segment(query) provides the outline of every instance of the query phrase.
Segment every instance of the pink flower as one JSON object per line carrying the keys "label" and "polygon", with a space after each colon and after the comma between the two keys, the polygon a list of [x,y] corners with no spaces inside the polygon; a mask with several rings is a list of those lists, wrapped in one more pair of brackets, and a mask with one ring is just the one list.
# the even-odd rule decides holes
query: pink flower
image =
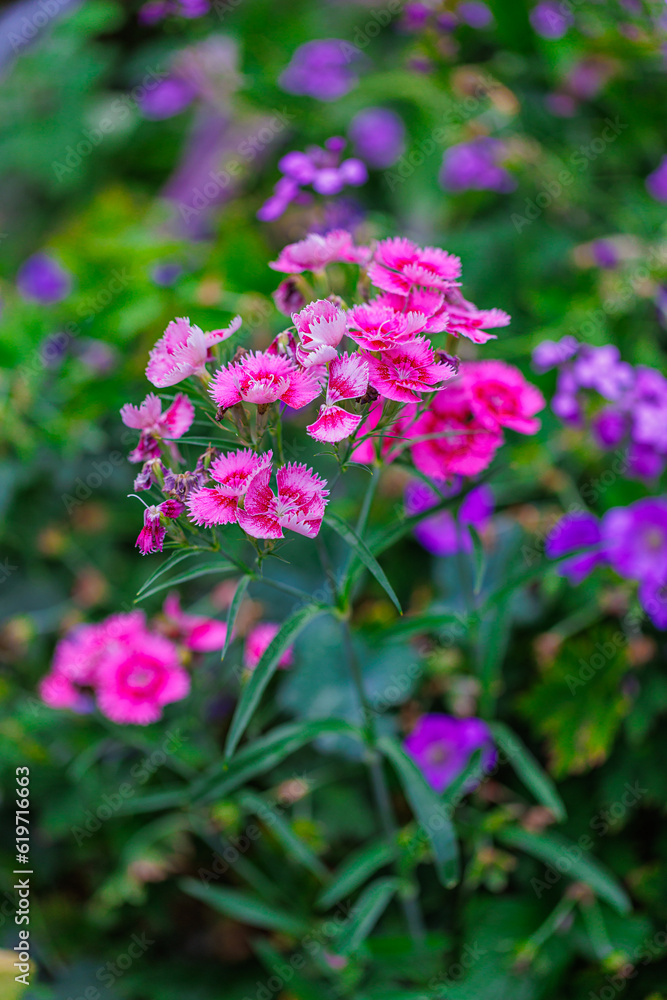
{"label": "pink flower", "polygon": [[318,271],[335,262],[365,263],[370,256],[370,250],[366,247],[355,247],[350,233],[344,230],[334,230],[325,235],[311,234],[301,241],[286,246],[281,252],[277,261],[271,262],[269,266],[273,269],[284,273],[297,274],[306,271]]}
{"label": "pink flower", "polygon": [[308,434],[315,439],[324,442],[336,442],[352,435],[361,422],[361,415],[352,414],[336,404],[341,401],[361,397],[366,393],[368,385],[368,362],[359,354],[336,356],[329,366],[328,385],[325,405],[320,407],[318,419],[307,427]]}
{"label": "pink flower", "polygon": [[332,302],[325,300],[318,300],[311,303],[299,312],[291,315],[300,339],[300,346],[297,350],[297,360],[305,367],[327,363],[337,357],[337,348],[346,332],[346,321],[344,312]]}
{"label": "pink flower", "polygon": [[191,325],[188,318],[179,318],[169,323],[163,336],[157,342],[151,351],[145,375],[151,383],[160,388],[174,385],[190,376],[206,374],[206,362],[212,360],[211,347],[231,337],[241,326],[241,316],[236,316],[228,327],[205,333],[196,325]]}
{"label": "pink flower", "polygon": [[445,290],[451,288],[461,273],[461,262],[459,258],[437,247],[420,248],[410,240],[403,238],[392,238],[381,241],[377,244],[372,262],[369,267],[368,274],[372,284],[386,291],[406,295],[415,286]]}
{"label": "pink flower", "polygon": [[462,366],[464,381],[469,390],[472,412],[480,424],[487,429],[496,430],[500,427],[506,427],[525,434],[533,434],[540,428],[540,421],[533,415],[545,407],[545,401],[540,391],[526,380],[518,369],[499,360],[486,360],[477,362],[466,362]]}
{"label": "pink flower", "polygon": [[[247,670],[254,670],[262,656],[278,632],[280,627],[277,623],[263,621],[250,630],[245,642],[243,663]],[[294,646],[288,646],[278,661],[278,666],[283,669],[289,667],[293,664]]]}
{"label": "pink flower", "polygon": [[203,616],[191,615],[182,611],[180,605],[180,597],[176,591],[167,596],[163,605],[163,612],[167,619],[169,625],[174,627],[178,639],[189,649],[195,652],[206,652],[223,649],[225,643],[227,631],[226,623],[217,621]]}
{"label": "pink flower", "polygon": [[426,326],[426,316],[417,312],[402,313],[380,299],[377,299],[369,303],[354,307],[348,314],[349,336],[363,348],[372,351],[385,351],[393,348],[399,344],[411,340],[418,334],[423,332]]}
{"label": "pink flower", "polygon": [[473,415],[468,395],[464,388],[454,385],[434,397],[425,413],[421,415],[409,429],[408,433],[413,442],[411,446],[412,459],[418,469],[435,480],[445,479],[454,474],[469,476],[482,472],[490,463],[503,440],[502,432],[498,429],[490,430],[481,425]]}
{"label": "pink flower", "polygon": [[428,392],[441,388],[440,383],[453,377],[456,373],[454,367],[447,362],[437,362],[429,342],[422,336],[383,352],[379,358],[368,354],[369,374],[369,382],[383,397],[401,402],[411,402],[420,400],[419,393]]}
{"label": "pink flower", "polygon": [[285,357],[264,352],[250,352],[238,362],[219,369],[215,374],[208,391],[218,406],[225,409],[243,401],[266,406],[279,399],[296,410],[312,401],[321,391],[318,382],[310,375],[297,367]]}
{"label": "pink flower", "polygon": [[79,713],[84,713],[92,707],[92,701],[64,674],[53,671],[42,678],[38,686],[38,693],[44,703],[55,709],[69,709]]}
{"label": "pink flower", "polygon": [[118,643],[111,646],[101,662],[98,681],[97,696],[100,709],[109,719],[122,724],[131,723],[143,725],[156,721],[161,717],[163,705],[183,699],[190,691],[190,678],[180,665],[176,647],[165,637],[146,631],[141,635],[136,635],[133,642]]}
{"label": "pink flower", "polygon": [[472,303],[465,300],[457,290],[448,295],[445,307],[447,315],[447,331],[457,336],[461,335],[466,337],[475,343],[483,344],[491,339],[496,339],[495,335],[487,333],[484,328],[495,328],[507,326],[512,319],[509,315],[500,309],[480,310]]}
{"label": "pink flower", "polygon": [[143,462],[159,457],[159,440],[170,442],[183,436],[189,429],[194,419],[195,413],[194,406],[185,394],[179,393],[166,411],[162,414],[162,403],[161,398],[150,392],[138,407],[128,403],[121,408],[120,413],[123,423],[128,427],[140,430],[140,439],[137,447],[129,456],[130,462]]}
{"label": "pink flower", "polygon": [[139,548],[142,555],[149,554],[162,551],[166,530],[164,519],[175,519],[184,511],[185,507],[179,500],[169,499],[158,505],[147,506],[144,511],[144,526],[140,532],[135,545]]}
{"label": "pink flower", "polygon": [[200,489],[190,495],[186,501],[190,518],[195,524],[207,526],[237,522],[239,499],[244,496],[253,477],[260,471],[266,468],[270,469],[272,460],[272,451],[259,456],[247,449],[229,453],[214,460],[211,464],[209,472],[218,485]]}
{"label": "pink flower", "polygon": [[247,534],[259,538],[283,538],[283,527],[312,538],[318,534],[326,507],[328,492],[325,488],[326,483],[304,465],[290,464],[280,468],[277,473],[277,494],[272,491],[269,485],[271,470],[267,468],[258,472],[252,480],[245,495],[245,510],[238,510],[238,523]]}

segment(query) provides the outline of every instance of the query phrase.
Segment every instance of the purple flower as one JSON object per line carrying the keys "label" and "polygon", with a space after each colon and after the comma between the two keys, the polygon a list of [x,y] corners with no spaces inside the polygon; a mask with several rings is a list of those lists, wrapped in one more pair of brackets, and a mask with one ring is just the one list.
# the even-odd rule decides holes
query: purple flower
{"label": "purple flower", "polygon": [[628,431],[628,421],[626,415],[620,411],[611,407],[607,407],[597,413],[592,422],[592,432],[599,446],[605,449],[613,448],[620,444],[626,436]]}
{"label": "purple flower", "polygon": [[568,11],[563,9],[563,5],[553,0],[544,0],[534,7],[530,14],[530,21],[534,30],[543,37],[549,39],[560,39],[565,35],[574,21],[572,14]]}
{"label": "purple flower", "polygon": [[650,446],[638,444],[633,442],[630,446],[627,457],[627,472],[630,477],[645,480],[655,480],[661,475],[665,468],[666,458]]}
{"label": "purple flower", "polygon": [[367,182],[368,174],[365,164],[360,160],[351,157],[340,162],[341,154],[346,145],[346,139],[335,136],[327,140],[324,147],[311,146],[305,152],[292,151],[281,158],[278,165],[284,176],[275,185],[273,194],[259,209],[257,216],[261,221],[273,221],[283,213],[292,201],[303,203],[312,197],[301,189],[303,185],[310,185],[317,193],[327,196],[334,196],[340,193],[346,185],[359,186]]}
{"label": "purple flower", "polygon": [[[473,527],[479,532],[485,531],[494,508],[493,495],[489,487],[482,485],[471,490],[461,503],[458,514],[458,524],[450,511],[443,510],[416,525],[414,531],[415,538],[426,550],[436,556],[442,557],[454,554],[458,551],[472,551],[472,541],[468,527]],[[409,516],[420,513],[437,505],[441,498],[421,480],[413,480],[408,483],[405,496],[406,512]],[[460,491],[460,484],[456,483],[453,488],[449,488],[448,495],[454,495]]]}
{"label": "purple flower", "polygon": [[45,305],[56,303],[66,298],[72,288],[72,281],[70,272],[66,270],[52,257],[45,253],[41,252],[35,254],[26,260],[18,271],[16,282],[19,293],[24,299],[38,302]]}
{"label": "purple flower", "polygon": [[545,540],[545,552],[548,558],[558,558],[571,552],[576,553],[579,549],[598,547],[595,550],[578,554],[559,564],[557,571],[559,575],[566,577],[572,585],[577,585],[598,565],[604,562],[604,557],[601,551],[601,531],[598,519],[593,515],[583,511],[566,514],[555,526]]}
{"label": "purple flower", "polygon": [[279,85],[286,91],[294,94],[310,96],[323,101],[333,101],[345,96],[358,82],[357,67],[361,59],[361,52],[347,42],[337,39],[323,39],[309,42],[299,47],[294,53],[290,62],[279,78]]}
{"label": "purple flower", "polygon": [[144,95],[140,102],[140,107],[144,117],[153,120],[163,120],[179,114],[191,103],[196,95],[196,91],[188,81],[176,76],[172,76],[160,81],[153,90],[146,90]]}
{"label": "purple flower", "polygon": [[402,14],[402,18],[400,24],[401,30],[408,32],[421,32],[427,24],[432,14],[431,8],[425,4],[420,2],[410,2],[405,4]]}
{"label": "purple flower", "polygon": [[463,22],[476,29],[483,29],[488,27],[492,24],[494,19],[491,11],[487,5],[479,0],[465,0],[465,2],[460,3],[457,8],[457,13]]}
{"label": "purple flower", "polygon": [[151,277],[154,283],[161,287],[168,287],[174,284],[183,273],[183,267],[179,264],[175,262],[164,262],[154,265],[151,271]]}
{"label": "purple flower", "polygon": [[445,152],[439,180],[442,187],[453,192],[458,192],[471,189],[478,190],[490,190],[502,193],[508,193],[516,187],[515,181],[499,162],[503,154],[503,145],[497,140],[486,137],[482,137],[469,142],[452,146]]}
{"label": "purple flower", "polygon": [[650,195],[656,200],[662,202],[667,202],[667,156],[664,156],[659,165],[646,179],[646,187]]}
{"label": "purple flower", "polygon": [[658,629],[667,629],[667,576],[661,581],[651,579],[643,581],[640,585],[638,593],[640,603]]}
{"label": "purple flower", "polygon": [[354,145],[356,154],[370,166],[376,169],[385,169],[394,164],[402,154],[404,149],[405,127],[402,119],[394,112],[388,109],[379,107],[371,107],[361,111],[352,120],[348,134]]}
{"label": "purple flower", "polygon": [[[488,771],[494,767],[497,756],[491,733],[486,723],[476,718],[459,718],[437,713],[422,715],[404,743],[405,750],[422,772],[428,783],[439,793],[444,791],[466,767],[472,755],[478,750],[482,751],[480,769]],[[471,777],[465,790],[470,792],[479,785],[481,776]]]}
{"label": "purple flower", "polygon": [[579,347],[579,342],[572,336],[565,336],[560,341],[544,340],[534,350],[532,356],[533,366],[537,372],[543,373],[562,364],[575,355]]}
{"label": "purple flower", "polygon": [[588,345],[583,345],[576,358],[573,370],[574,377],[580,387],[593,389],[609,400],[616,400],[631,384],[633,380],[633,372],[630,365],[620,360],[620,352],[615,345],[608,344],[601,347],[595,347]]}
{"label": "purple flower", "polygon": [[642,499],[626,507],[613,508],[604,515],[602,522],[602,537],[605,554],[611,565],[621,576],[640,581],[667,579],[667,497]]}
{"label": "purple flower", "polygon": [[613,269],[618,265],[619,259],[618,254],[613,244],[608,241],[602,240],[597,240],[592,243],[591,249],[594,262],[599,267],[605,269]]}

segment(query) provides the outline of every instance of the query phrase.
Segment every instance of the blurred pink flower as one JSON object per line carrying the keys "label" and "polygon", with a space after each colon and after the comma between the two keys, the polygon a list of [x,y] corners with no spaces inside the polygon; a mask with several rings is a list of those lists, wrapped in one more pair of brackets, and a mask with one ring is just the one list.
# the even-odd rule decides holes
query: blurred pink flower
{"label": "blurred pink flower", "polygon": [[178,637],[187,648],[195,652],[206,652],[223,649],[225,643],[227,631],[226,623],[202,616],[188,614],[182,611],[180,605],[180,595],[176,592],[172,592],[166,598],[163,605],[163,612],[167,619],[169,624],[176,628]]}
{"label": "blurred pink flower", "polygon": [[[245,640],[243,661],[245,668],[253,671],[262,656],[278,632],[280,627],[279,623],[267,622],[262,622],[253,627]],[[283,653],[278,662],[278,667],[284,669],[293,665],[294,647],[290,645]]]}
{"label": "blurred pink flower", "polygon": [[371,251],[366,247],[355,247],[351,234],[345,230],[333,230],[325,235],[311,234],[302,240],[286,246],[281,252],[277,260],[268,264],[272,269],[291,274],[297,274],[306,271],[320,271],[333,262],[365,263],[369,259]]}

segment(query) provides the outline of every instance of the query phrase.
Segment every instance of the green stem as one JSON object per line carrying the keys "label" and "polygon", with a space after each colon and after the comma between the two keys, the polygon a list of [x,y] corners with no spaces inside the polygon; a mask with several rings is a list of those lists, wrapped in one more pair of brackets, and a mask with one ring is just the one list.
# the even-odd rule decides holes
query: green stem
{"label": "green stem", "polygon": [[[395,845],[398,837],[398,829],[380,754],[377,749],[377,731],[373,709],[366,696],[361,668],[353,644],[349,622],[345,618],[342,622],[343,636],[349,668],[361,709],[368,751],[367,763],[373,794],[383,831],[389,842]],[[422,942],[425,934],[422,914],[416,895],[408,897],[401,895],[400,899],[409,932],[414,942],[418,944]],[[395,863],[395,870],[400,874]]]}

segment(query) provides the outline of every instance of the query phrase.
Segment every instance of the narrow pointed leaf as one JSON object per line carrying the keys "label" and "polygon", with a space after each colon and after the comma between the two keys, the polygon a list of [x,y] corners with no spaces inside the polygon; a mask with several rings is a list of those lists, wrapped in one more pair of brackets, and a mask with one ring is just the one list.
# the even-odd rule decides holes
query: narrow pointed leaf
{"label": "narrow pointed leaf", "polygon": [[137,593],[138,598],[143,596],[145,591],[158,579],[164,574],[168,572],[181,562],[201,554],[196,551],[186,550],[186,551],[179,549],[163,563],[153,572],[139,589]]}
{"label": "narrow pointed leaf", "polygon": [[302,935],[308,927],[304,920],[293,916],[259,898],[237,890],[207,885],[194,879],[186,878],[179,881],[179,886],[183,892],[201,901],[217,911],[238,921],[252,926],[269,930],[280,931],[289,935],[298,936]]}
{"label": "narrow pointed leaf", "polygon": [[237,572],[238,568],[231,563],[221,558],[209,560],[178,574],[143,591],[138,599],[143,600],[159,592],[182,583],[194,580],[203,576],[213,574],[220,575]]}
{"label": "narrow pointed leaf", "polygon": [[238,798],[239,803],[243,809],[255,815],[268,827],[272,834],[289,855],[321,881],[326,881],[329,875],[329,871],[312,850],[295,832],[291,825],[268,800],[252,791],[248,791],[241,794]]}
{"label": "narrow pointed leaf", "polygon": [[493,722],[490,726],[498,747],[506,754],[508,761],[521,781],[533,794],[539,803],[549,809],[560,823],[567,818],[565,806],[552,780],[515,733],[502,722]]}
{"label": "narrow pointed leaf", "polygon": [[251,579],[250,575],[244,575],[239,581],[233,598],[228,611],[226,625],[227,629],[226,633],[225,642],[221,654],[221,661],[223,661],[232,640],[233,631],[240,606],[242,602]]}
{"label": "narrow pointed leaf", "polygon": [[450,818],[451,809],[426,781],[420,770],[393,739],[382,737],[378,742],[378,747],[391,763],[396,771],[401,785],[418,823],[429,840],[434,854],[436,871],[441,884],[447,888],[452,888],[457,883],[459,876],[459,850],[455,831]]}
{"label": "narrow pointed leaf", "polygon": [[[386,575],[365,542],[357,534],[353,528],[335,514],[331,513],[327,517],[326,522],[353,550],[364,565],[372,574],[388,595],[400,614],[402,614],[402,609],[397,597]],[[345,580],[342,587],[345,588]]]}
{"label": "narrow pointed leaf", "polygon": [[395,850],[393,846],[384,842],[378,842],[356,852],[341,865],[317,900],[317,906],[324,909],[328,909],[349,895],[358,888],[372,875],[381,868],[390,863],[395,856]]}
{"label": "narrow pointed leaf", "polygon": [[393,896],[402,884],[398,878],[379,879],[366,888],[354,906],[349,917],[335,941],[335,949],[337,953],[343,955],[352,953],[357,950],[371,932]]}
{"label": "narrow pointed leaf", "polygon": [[225,757],[229,758],[236,748],[270,680],[278,666],[280,657],[301,631],[316,617],[327,609],[321,605],[311,604],[300,608],[285,622],[267,648],[244,686],[231,723],[225,747]]}

